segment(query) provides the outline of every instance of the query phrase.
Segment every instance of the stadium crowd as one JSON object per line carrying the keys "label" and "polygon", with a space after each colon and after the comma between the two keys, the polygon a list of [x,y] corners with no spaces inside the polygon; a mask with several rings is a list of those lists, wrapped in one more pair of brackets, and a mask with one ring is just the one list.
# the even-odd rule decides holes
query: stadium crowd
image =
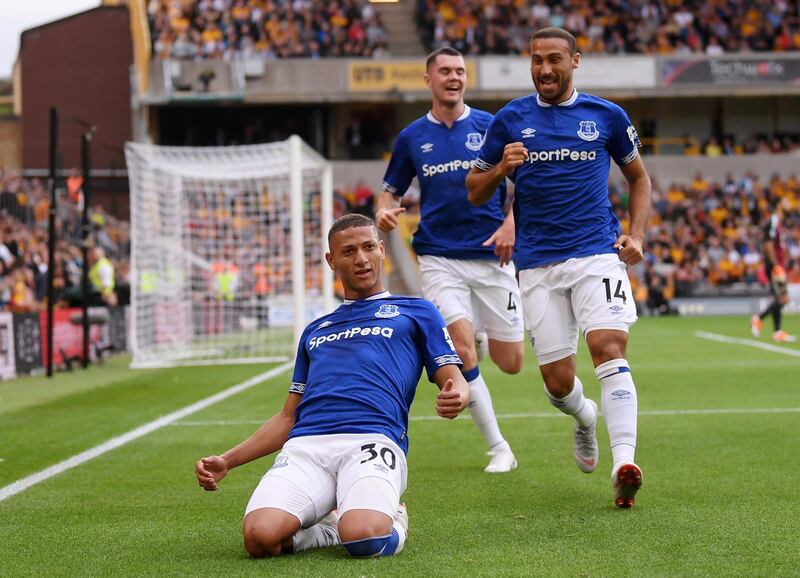
{"label": "stadium crowd", "polygon": [[576,37],[581,52],[609,53],[676,54],[704,53],[711,55],[751,51],[790,51],[800,49],[800,22],[797,2],[786,0],[591,0],[418,0],[417,22],[424,41],[431,49],[451,45],[466,54],[527,54],[530,30],[551,26],[566,28]]}
{"label": "stadium crowd", "polygon": [[[669,302],[674,297],[723,294],[744,295],[766,291],[767,280],[763,266],[764,228],[771,215],[770,208],[779,198],[787,197],[793,209],[785,222],[789,261],[787,270],[789,283],[800,284],[800,179],[795,175],[783,181],[775,175],[766,183],[750,172],[742,179],[727,178],[723,183],[710,181],[697,173],[689,185],[672,183],[664,190],[657,181],[653,181],[653,203],[645,245],[645,262],[629,270],[635,298],[643,313],[658,314],[672,313]],[[371,191],[361,181],[354,189],[343,191],[338,197],[339,211],[370,213],[372,206]],[[610,185],[610,199],[622,226],[626,227],[627,192],[623,182]],[[407,213],[419,212],[418,191],[412,188],[402,201]]]}
{"label": "stadium crowd", "polygon": [[[49,194],[44,180],[36,178],[24,178],[16,171],[0,169],[0,310],[16,312],[33,312],[43,308],[47,299],[48,245]],[[59,206],[56,225],[60,233],[56,251],[56,273],[54,281],[57,306],[79,306],[83,259],[80,244],[81,237],[79,201],[81,177],[74,171],[59,190]],[[91,224],[94,242],[109,258],[114,268],[115,282],[111,304],[126,305],[129,299],[130,286],[128,277],[129,271],[130,237],[129,224],[106,213],[99,205],[91,210]]]}
{"label": "stadium crowd", "polygon": [[163,59],[231,59],[239,57],[284,58],[309,57],[380,57],[388,54],[387,34],[377,10],[370,4],[362,0],[335,0],[328,2],[312,0],[149,0],[148,9],[154,56]]}
{"label": "stadium crowd", "polygon": [[[796,175],[784,180],[774,176],[765,184],[752,172],[739,180],[729,176],[724,182],[711,182],[698,172],[688,186],[672,184],[665,189],[653,182],[653,204],[646,242],[645,265],[630,270],[637,300],[649,311],[665,313],[669,311],[668,301],[673,297],[727,292],[742,294],[753,293],[766,285],[763,258],[764,228],[771,215],[771,208],[779,198],[788,198],[793,209],[785,222],[789,262],[787,269],[789,283],[800,283],[800,181]],[[612,185],[610,193],[612,203],[623,225],[627,199],[622,185]]]}
{"label": "stadium crowd", "polygon": [[792,134],[778,134],[770,136],[763,134],[759,135],[752,135],[737,143],[735,135],[712,136],[699,147],[690,145],[684,149],[684,155],[695,155],[702,154],[709,157],[730,156],[745,154],[760,154],[793,153],[800,151],[800,135]]}
{"label": "stadium crowd", "polygon": [[[775,176],[765,183],[752,173],[740,179],[729,177],[723,182],[711,182],[698,173],[689,185],[670,184],[666,189],[653,182],[653,206],[648,233],[646,263],[631,270],[636,299],[646,311],[667,313],[669,300],[674,297],[725,292],[745,294],[763,290],[766,280],[763,268],[762,241],[771,206],[777,198],[788,197],[793,209],[786,221],[789,264],[787,270],[789,283],[800,283],[800,179],[796,175],[784,180]],[[49,202],[44,180],[20,177],[15,171],[0,171],[0,310],[24,312],[41,310],[46,302],[48,254],[47,233]],[[219,254],[218,235],[229,237],[237,242],[228,252],[241,266],[241,290],[267,282],[263,291],[286,292],[290,285],[290,262],[282,255],[263,252],[265,247],[281,246],[282,242],[264,243],[264,234],[274,241],[277,237],[288,236],[288,207],[274,207],[266,197],[251,203],[244,197],[197,210],[196,233],[208,247],[208,259]],[[78,206],[73,199],[69,178],[61,191],[57,223],[62,235],[57,248],[55,286],[58,306],[78,306],[82,262]],[[129,269],[130,237],[129,224],[110,215],[98,206],[92,210],[92,227],[97,247],[102,247],[115,268],[115,299],[120,305],[128,303],[130,287]],[[372,216],[375,192],[361,180],[352,187],[335,191],[334,216],[357,212]],[[306,248],[306,277],[309,290],[320,288],[320,245],[311,242]],[[611,184],[610,199],[623,224],[627,197],[622,184]],[[409,212],[418,211],[418,193],[412,188],[403,202]],[[228,225],[207,227],[205,217],[223,215]],[[273,206],[258,219],[251,213],[253,206]],[[257,268],[259,258],[267,264],[263,270]],[[320,196],[313,195],[311,202],[316,206]],[[228,226],[235,232],[232,236],[225,233]],[[320,215],[318,206],[311,214]]]}

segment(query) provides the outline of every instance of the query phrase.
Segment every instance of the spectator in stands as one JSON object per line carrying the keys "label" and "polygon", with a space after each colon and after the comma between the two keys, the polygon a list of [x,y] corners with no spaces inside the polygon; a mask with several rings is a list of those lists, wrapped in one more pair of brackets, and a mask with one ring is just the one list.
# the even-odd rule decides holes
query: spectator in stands
{"label": "spectator in stands", "polygon": [[[758,287],[757,273],[763,262],[758,246],[763,235],[761,230],[769,220],[769,205],[783,198],[792,208],[786,213],[785,223],[788,261],[787,270],[791,270],[800,259],[800,221],[797,210],[800,205],[800,184],[795,176],[782,180],[775,175],[765,186],[752,173],[736,179],[729,175],[722,183],[712,182],[697,173],[691,186],[671,185],[664,196],[655,185],[653,199],[653,212],[647,243],[651,250],[651,265],[664,279],[664,286],[674,285],[676,296],[688,296],[698,291],[713,292],[724,286],[746,294],[763,290]],[[619,211],[624,201],[613,185],[609,194],[615,209]],[[645,285],[645,271],[637,268],[630,271],[639,278],[640,287]]]}
{"label": "spectator in stands", "polygon": [[117,302],[115,291],[115,272],[114,267],[110,260],[106,257],[105,252],[101,247],[93,247],[89,253],[89,278],[92,288],[89,299],[91,305],[102,305],[115,306]]}
{"label": "spectator in stands", "polygon": [[170,0],[149,0],[148,9],[154,55],[160,58],[191,59],[195,58],[228,59],[243,57],[282,58],[336,56],[361,57],[386,56],[387,36],[379,14],[371,5],[363,0],[335,0],[331,2],[276,0],[266,3],[259,0],[183,0],[177,2]]}
{"label": "spectator in stands", "polygon": [[449,45],[471,54],[527,54],[526,39],[530,31],[550,26],[563,27],[576,37],[580,52],[671,54],[688,54],[702,52],[712,56],[741,51],[791,51],[800,49],[798,2],[719,2],[712,5],[688,0],[651,0],[643,2],[602,2],[539,0],[518,1],[500,0],[418,0],[417,21],[429,49]]}

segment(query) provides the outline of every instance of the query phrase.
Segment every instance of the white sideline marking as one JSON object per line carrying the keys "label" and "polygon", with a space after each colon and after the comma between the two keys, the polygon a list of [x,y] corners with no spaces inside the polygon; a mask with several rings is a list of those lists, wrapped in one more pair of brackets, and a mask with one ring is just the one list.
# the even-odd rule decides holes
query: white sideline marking
{"label": "white sideline marking", "polygon": [[56,475],[82,464],[192,414],[248,389],[287,370],[292,367],[293,362],[288,362],[231,387],[227,389],[137,428],[38,472],[16,481],[0,489],[0,502]]}
{"label": "white sideline marking", "polygon": [[703,331],[696,331],[695,335],[702,338],[725,343],[739,344],[762,349],[773,352],[786,354],[791,356],[800,357],[800,350],[764,343],[750,339],[745,339],[732,337]]}
{"label": "white sideline marking", "polygon": [[[789,408],[739,408],[668,410],[646,410],[638,412],[638,416],[666,416],[689,415],[719,415],[742,414],[767,414],[800,413],[800,407],[791,407]],[[216,421],[183,421],[171,423],[172,426],[193,427],[216,426],[259,425],[263,424],[265,420],[218,420]],[[559,412],[553,411],[551,412],[514,413],[495,415],[499,419],[550,418],[569,417]],[[428,421],[445,420],[439,416],[431,415],[423,415],[421,416],[411,416],[409,421]]]}

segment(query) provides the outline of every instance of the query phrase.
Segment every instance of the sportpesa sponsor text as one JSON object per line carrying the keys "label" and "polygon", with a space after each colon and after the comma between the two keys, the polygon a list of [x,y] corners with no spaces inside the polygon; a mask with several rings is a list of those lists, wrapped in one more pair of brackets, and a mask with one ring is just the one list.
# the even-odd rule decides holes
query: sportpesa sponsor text
{"label": "sportpesa sponsor text", "polygon": [[359,335],[362,336],[381,336],[385,338],[391,338],[395,329],[391,327],[383,327],[375,326],[373,327],[353,327],[340,332],[312,338],[308,341],[309,350],[312,350],[326,342],[335,341],[342,339],[349,339]]}
{"label": "sportpesa sponsor text", "polygon": [[[568,148],[563,148],[554,150],[529,151],[528,154],[527,162],[531,163],[538,162],[561,161],[591,161],[596,160],[596,151],[575,151]],[[428,177],[438,174],[461,170],[468,170],[477,163],[480,169],[482,163],[475,160],[469,160],[457,159],[449,162],[432,165],[422,164],[422,170],[423,176]]]}

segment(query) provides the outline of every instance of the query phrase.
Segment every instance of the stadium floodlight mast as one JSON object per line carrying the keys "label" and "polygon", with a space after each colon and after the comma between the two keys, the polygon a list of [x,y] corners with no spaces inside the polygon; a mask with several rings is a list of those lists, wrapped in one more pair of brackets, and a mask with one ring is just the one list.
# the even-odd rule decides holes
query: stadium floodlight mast
{"label": "stadium floodlight mast", "polygon": [[130,183],[131,215],[131,342],[134,367],[267,362],[291,359],[307,321],[334,309],[333,276],[325,261],[326,233],[333,221],[333,177],[330,163],[295,135],[285,141],[259,145],[224,147],[171,147],[127,142],[125,149]]}

